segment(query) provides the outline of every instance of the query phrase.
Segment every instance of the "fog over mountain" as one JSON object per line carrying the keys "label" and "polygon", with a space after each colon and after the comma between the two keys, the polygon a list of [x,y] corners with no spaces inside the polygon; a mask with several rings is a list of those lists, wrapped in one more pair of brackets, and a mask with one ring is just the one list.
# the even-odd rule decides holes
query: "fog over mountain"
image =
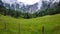
{"label": "fog over mountain", "polygon": [[1,1],[5,4],[2,4],[7,8],[13,9],[14,10],[18,10],[19,11],[20,10],[31,13],[35,12],[39,10],[45,9],[49,4],[50,8],[54,3],[59,2],[60,0],[40,0],[37,2],[31,5],[32,4],[26,4],[23,2],[19,2],[16,0],[3,0]]}
{"label": "fog over mountain", "polygon": [[22,3],[31,5],[37,2],[39,2],[39,0],[2,0],[3,2],[8,3],[20,2],[22,2]]}

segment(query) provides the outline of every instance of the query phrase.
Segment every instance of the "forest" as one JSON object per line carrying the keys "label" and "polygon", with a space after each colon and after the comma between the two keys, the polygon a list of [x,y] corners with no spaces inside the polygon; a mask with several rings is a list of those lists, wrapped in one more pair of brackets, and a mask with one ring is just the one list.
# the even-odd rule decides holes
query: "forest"
{"label": "forest", "polygon": [[25,13],[21,11],[16,11],[11,9],[7,9],[3,6],[0,5],[0,14],[1,14],[5,16],[9,16],[17,18],[19,17],[24,18],[30,19],[28,18],[34,18],[43,16],[48,15],[53,15],[59,13],[60,13],[60,2],[56,4],[54,4],[54,8],[50,8],[48,4],[47,8],[44,10],[39,11],[41,10],[39,10],[36,12],[32,14],[28,13],[29,12]]}

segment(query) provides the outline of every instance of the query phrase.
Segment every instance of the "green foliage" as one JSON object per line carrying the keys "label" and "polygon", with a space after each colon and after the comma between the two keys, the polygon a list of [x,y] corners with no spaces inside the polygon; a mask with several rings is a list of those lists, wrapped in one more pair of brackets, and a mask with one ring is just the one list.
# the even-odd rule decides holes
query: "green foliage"
{"label": "green foliage", "polygon": [[50,15],[54,15],[55,14],[60,13],[60,4],[58,2],[56,5],[55,4],[53,8],[47,8],[43,11],[44,10],[36,12],[37,15],[40,16]]}
{"label": "green foliage", "polygon": [[30,18],[30,14],[22,12],[23,11],[17,11],[9,9],[4,8],[0,8],[0,14],[7,16],[5,15],[10,16],[17,18],[20,17],[24,18],[28,18],[26,19]]}
{"label": "green foliage", "polygon": [[38,11],[32,14],[24,12],[20,10],[21,11],[17,11],[10,9],[6,9],[6,8],[2,6],[2,8],[0,5],[0,14],[7,16],[5,15],[10,16],[17,18],[20,17],[28,19],[30,18],[34,18],[43,16],[48,15],[53,15],[59,13],[60,13],[60,4],[59,3],[55,3],[53,8],[47,8],[43,11],[42,9],[42,11],[38,10]]}

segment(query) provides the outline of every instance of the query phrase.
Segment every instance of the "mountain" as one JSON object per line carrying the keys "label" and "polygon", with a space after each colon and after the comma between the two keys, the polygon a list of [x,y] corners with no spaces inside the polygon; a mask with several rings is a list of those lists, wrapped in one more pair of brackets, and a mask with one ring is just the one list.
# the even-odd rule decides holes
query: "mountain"
{"label": "mountain", "polygon": [[[33,13],[38,11],[39,10],[44,10],[48,8],[54,8],[56,4],[58,4],[60,0],[41,0],[38,2],[32,5],[28,5],[27,3],[27,5],[22,2],[17,2],[17,0],[8,0],[10,1],[6,0],[1,0],[3,1],[0,0],[0,7],[2,5],[3,6],[7,8],[7,9],[11,9],[24,12]],[[7,1],[8,1],[8,2],[7,3]]]}
{"label": "mountain", "polygon": [[21,9],[29,13],[32,13],[38,10],[38,3],[33,4],[35,5],[25,5],[27,6],[23,5]]}
{"label": "mountain", "polygon": [[54,8],[59,2],[59,0],[43,0],[42,3],[41,10],[44,10],[48,8]]}
{"label": "mountain", "polygon": [[8,10],[10,8],[11,9],[20,11],[20,10],[31,13],[32,12],[37,11],[38,7],[38,3],[36,3],[32,5],[25,5],[25,4],[21,2],[17,3],[19,2],[10,3],[12,4],[2,2],[4,3],[4,8],[5,6]]}
{"label": "mountain", "polygon": [[3,7],[3,2],[0,0],[0,7]]}
{"label": "mountain", "polygon": [[25,5],[25,4],[21,2],[20,3],[14,2],[16,3],[12,3],[11,5],[8,3],[4,3],[4,5],[8,10],[10,8],[11,9],[19,11],[22,10],[24,12],[32,13],[38,10],[38,3],[36,3],[32,5]]}

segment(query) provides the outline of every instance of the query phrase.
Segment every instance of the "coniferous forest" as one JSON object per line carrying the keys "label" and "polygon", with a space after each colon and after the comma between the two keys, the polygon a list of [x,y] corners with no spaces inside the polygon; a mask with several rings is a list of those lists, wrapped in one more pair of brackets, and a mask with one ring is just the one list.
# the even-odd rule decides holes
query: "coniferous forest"
{"label": "coniferous forest", "polygon": [[[25,13],[27,12],[23,12],[20,10],[21,11],[16,11],[11,9],[7,9],[3,6],[0,5],[0,14],[7,16],[15,17],[16,18],[20,17],[25,18],[35,18],[41,16],[49,15],[53,15],[59,13],[60,13],[60,1],[59,3],[55,3],[54,6],[54,8],[50,8],[49,6],[50,6],[49,4],[45,10],[37,10],[39,11],[32,13],[34,14],[27,13],[29,12]],[[3,1],[0,1],[1,2]],[[3,4],[4,3],[2,3],[2,4]]]}

